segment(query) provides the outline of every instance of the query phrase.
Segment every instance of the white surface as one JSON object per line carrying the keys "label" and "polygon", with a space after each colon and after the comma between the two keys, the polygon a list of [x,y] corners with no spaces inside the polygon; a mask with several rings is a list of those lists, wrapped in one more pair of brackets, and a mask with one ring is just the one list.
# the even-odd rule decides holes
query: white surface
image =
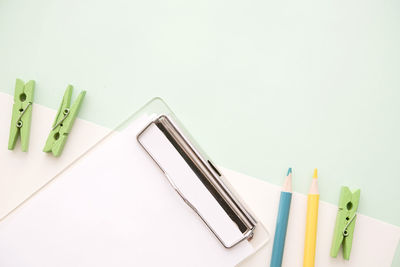
{"label": "white surface", "polygon": [[140,141],[153,158],[160,166],[174,185],[184,197],[187,200],[195,207],[197,211],[202,217],[218,235],[229,248],[244,237],[236,224],[232,220],[217,201],[199,179],[190,167],[159,128],[155,124],[151,124],[141,136]]}
{"label": "white surface", "polygon": [[11,152],[7,148],[11,119],[13,100],[12,96],[0,93],[0,106],[4,112],[1,113],[0,118],[1,131],[0,132],[0,167],[1,172],[0,179],[0,220],[65,168],[107,134],[110,130],[83,120],[77,119],[68,138],[67,142],[62,155],[58,159],[49,154],[42,152],[45,143],[53,122],[56,115],[56,111],[37,104],[33,104],[29,151],[27,152],[22,152],[20,146],[20,138],[15,148]]}
{"label": "white surface", "polygon": [[[40,105],[34,105],[33,109],[30,145],[30,151],[26,153],[21,153],[18,144],[13,152],[6,149],[8,138],[8,129],[0,131],[0,140],[5,149],[0,149],[0,168],[5,175],[0,175],[0,216],[2,217],[65,168],[93,144],[106,134],[109,130],[94,124],[78,119],[72,131],[62,156],[56,159],[41,152],[56,111],[44,107]],[[317,260],[325,260],[330,262],[326,265],[316,265],[320,266],[370,266],[389,267],[399,238],[399,228],[363,215],[358,216],[352,255],[349,262],[331,259],[328,254],[336,211],[335,206],[321,202],[321,207],[317,245]],[[223,168],[224,174],[261,221],[270,229],[272,235],[274,234],[275,222],[280,190],[277,186]],[[300,266],[302,254],[305,214],[301,212],[305,204],[305,196],[294,193],[288,231],[288,244],[285,251],[284,266],[296,267]],[[268,266],[272,247],[271,241],[266,248],[261,250],[238,266],[242,267]],[[12,96],[0,93],[0,104],[7,112],[0,116],[0,125],[9,125],[11,118]],[[365,256],[365,260],[373,258],[365,265],[357,265],[356,258],[357,253],[358,257]],[[374,258],[383,260],[374,266]],[[298,220],[294,222],[296,209],[299,214]],[[371,252],[368,247],[376,246],[377,250]],[[4,222],[0,222],[1,227]]]}
{"label": "white surface", "polygon": [[[337,206],[321,201],[319,208],[319,215],[315,266],[320,267],[336,267],[340,266],[353,267],[390,267],[398,243],[400,239],[400,228],[383,222],[364,215],[358,214],[355,229],[351,256],[349,261],[344,260],[340,251],[337,258],[330,258],[330,250],[337,211]],[[245,175],[226,169],[221,170],[236,190],[246,201],[249,206],[267,228],[271,229],[273,236],[275,227],[278,204],[281,188],[279,187]],[[294,192],[292,201],[283,261],[283,266],[292,267],[302,266],[303,258],[303,248],[305,228],[307,200],[307,196]],[[268,266],[270,260],[273,242],[267,243],[267,251],[263,251],[251,259],[247,260],[245,266]],[[292,179],[297,179],[294,174]],[[319,179],[323,179],[322,175]]]}
{"label": "white surface", "polygon": [[162,172],[149,156],[135,140],[137,133],[149,122],[149,118],[142,120],[138,119],[124,131],[116,133],[84,156],[56,179],[7,218],[0,226],[0,266],[9,267],[25,267],[116,266],[215,266],[222,267],[234,266],[255,251],[246,240],[231,249],[225,249],[191,208],[186,205],[170,185]]}

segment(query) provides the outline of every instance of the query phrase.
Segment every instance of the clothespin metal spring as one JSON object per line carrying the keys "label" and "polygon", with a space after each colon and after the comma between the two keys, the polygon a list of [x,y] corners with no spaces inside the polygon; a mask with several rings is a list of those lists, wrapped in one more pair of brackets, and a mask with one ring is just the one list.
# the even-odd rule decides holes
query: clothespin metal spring
{"label": "clothespin metal spring", "polygon": [[67,118],[70,112],[70,110],[71,109],[67,108],[63,110],[64,117],[51,129],[54,130],[60,125],[62,126],[62,122]]}
{"label": "clothespin metal spring", "polygon": [[18,119],[17,120],[16,126],[17,128],[21,128],[23,125],[23,123],[21,119],[24,114],[29,107],[31,104],[32,106],[32,102],[29,102],[27,106],[24,108],[26,109],[20,110],[21,113]]}
{"label": "clothespin metal spring", "polygon": [[[346,225],[343,231],[343,236],[347,237],[349,234],[347,230],[347,229],[354,219],[355,219],[356,215],[355,213]],[[349,219],[347,218],[346,218],[347,220]]]}

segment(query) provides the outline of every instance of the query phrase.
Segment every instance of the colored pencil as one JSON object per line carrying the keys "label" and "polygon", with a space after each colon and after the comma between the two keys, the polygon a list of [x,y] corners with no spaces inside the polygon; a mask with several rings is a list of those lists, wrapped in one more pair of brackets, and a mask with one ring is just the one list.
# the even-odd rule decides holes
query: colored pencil
{"label": "colored pencil", "polygon": [[276,224],[274,240],[271,260],[270,267],[281,267],[283,257],[287,228],[290,209],[292,194],[292,170],[290,167],[289,169],[280,195],[280,199]]}
{"label": "colored pencil", "polygon": [[315,169],[313,177],[312,182],[308,196],[307,208],[306,225],[305,241],[304,252],[303,267],[314,267],[315,263],[316,238],[317,234],[318,211],[319,201],[318,180],[317,182],[318,176],[317,169]]}

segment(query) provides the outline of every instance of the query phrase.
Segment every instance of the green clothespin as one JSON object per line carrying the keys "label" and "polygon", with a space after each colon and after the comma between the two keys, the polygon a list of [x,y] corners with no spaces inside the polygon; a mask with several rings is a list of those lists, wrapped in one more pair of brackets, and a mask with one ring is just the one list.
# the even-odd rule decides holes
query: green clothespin
{"label": "green clothespin", "polygon": [[339,202],[339,208],[338,213],[336,219],[335,229],[330,253],[331,257],[336,257],[342,244],[343,244],[343,255],[344,259],[349,260],[352,246],[353,234],[355,226],[356,216],[356,212],[358,208],[360,196],[360,191],[359,189],[353,192],[352,193],[348,187],[342,186],[341,191]]}
{"label": "green clothespin", "polygon": [[70,132],[78,113],[85,95],[87,91],[82,91],[78,96],[76,100],[70,108],[73,87],[70,85],[68,85],[63,98],[61,105],[59,109],[56,117],[52,126],[52,129],[49,135],[43,150],[45,152],[52,152],[55,157],[60,156],[67,140],[68,135]]}
{"label": "green clothespin", "polygon": [[19,135],[21,135],[21,147],[24,152],[28,151],[30,130],[32,110],[35,83],[33,80],[29,81],[25,84],[22,80],[18,79],[17,78],[15,86],[14,100],[10,130],[9,140],[8,145],[8,149],[12,151],[15,147]]}

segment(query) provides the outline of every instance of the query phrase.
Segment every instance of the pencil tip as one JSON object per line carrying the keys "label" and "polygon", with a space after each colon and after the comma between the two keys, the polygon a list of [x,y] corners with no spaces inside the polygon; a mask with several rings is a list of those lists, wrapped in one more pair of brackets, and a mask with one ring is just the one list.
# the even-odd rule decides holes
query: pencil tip
{"label": "pencil tip", "polygon": [[316,167],[315,170],[314,168],[313,178],[317,179],[318,177],[318,171]]}
{"label": "pencil tip", "polygon": [[287,176],[290,176],[288,175],[292,173],[292,168],[289,168],[287,174]]}

